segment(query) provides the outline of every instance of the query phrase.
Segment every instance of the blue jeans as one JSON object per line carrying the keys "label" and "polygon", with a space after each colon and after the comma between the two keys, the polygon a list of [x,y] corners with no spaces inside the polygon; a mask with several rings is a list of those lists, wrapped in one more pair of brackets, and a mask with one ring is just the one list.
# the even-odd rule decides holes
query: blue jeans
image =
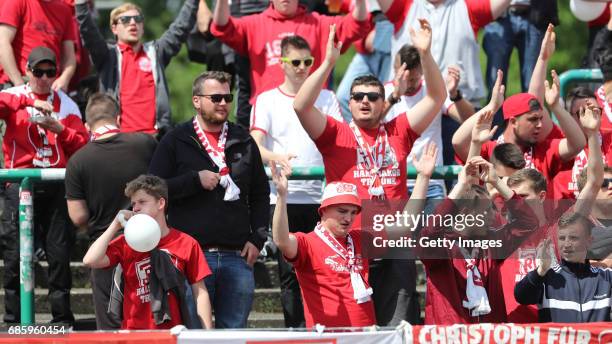
{"label": "blue jeans", "polygon": [[354,79],[360,76],[372,74],[379,79],[386,78],[391,64],[390,49],[391,36],[393,33],[393,25],[387,20],[377,22],[375,28],[376,32],[373,44],[374,50],[371,54],[363,54],[357,53],[347,68],[340,84],[337,90],[337,95],[343,117],[346,122],[352,121],[352,116],[348,106],[351,85]]}
{"label": "blue jeans", "polygon": [[[508,13],[504,16],[500,17],[486,26],[483,39],[483,48],[487,56],[486,80],[489,91],[489,96],[495,82],[498,68],[504,72],[504,84],[507,84],[507,74],[511,55],[515,46],[518,50],[518,54],[520,65],[521,89],[523,93],[528,90],[529,82],[539,55],[542,40],[545,32],[539,29],[524,16]],[[501,110],[496,116],[495,122],[501,121]]]}
{"label": "blue jeans", "polygon": [[224,328],[245,328],[247,324],[247,320],[253,303],[255,284],[253,270],[240,255],[240,251],[231,251],[205,252],[205,256],[212,274],[205,279],[205,283],[208,290],[215,318],[215,328],[219,329]]}

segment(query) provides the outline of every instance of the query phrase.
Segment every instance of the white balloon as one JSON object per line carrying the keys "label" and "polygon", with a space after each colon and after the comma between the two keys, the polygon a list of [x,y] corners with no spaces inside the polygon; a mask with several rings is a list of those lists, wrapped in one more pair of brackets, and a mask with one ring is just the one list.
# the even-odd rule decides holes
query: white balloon
{"label": "white balloon", "polygon": [[161,231],[158,222],[150,216],[145,214],[136,214],[129,219],[126,224],[124,230],[124,234],[127,244],[136,251],[141,252],[146,252],[150,251],[158,245],[161,237]]}
{"label": "white balloon", "polygon": [[605,2],[598,2],[579,0],[570,0],[570,9],[576,18],[582,21],[588,22],[593,20],[599,17],[603,12],[608,4]]}

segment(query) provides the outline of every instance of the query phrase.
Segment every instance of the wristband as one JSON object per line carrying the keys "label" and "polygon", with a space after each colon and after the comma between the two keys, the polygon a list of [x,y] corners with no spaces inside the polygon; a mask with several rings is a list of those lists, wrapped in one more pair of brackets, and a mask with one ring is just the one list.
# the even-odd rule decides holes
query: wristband
{"label": "wristband", "polygon": [[456,95],[455,97],[452,97],[449,99],[453,102],[457,102],[463,99],[462,94],[460,90],[457,90]]}
{"label": "wristband", "polygon": [[387,99],[390,105],[394,105],[398,103],[400,100],[400,98],[397,98],[393,96],[393,93],[391,93]]}

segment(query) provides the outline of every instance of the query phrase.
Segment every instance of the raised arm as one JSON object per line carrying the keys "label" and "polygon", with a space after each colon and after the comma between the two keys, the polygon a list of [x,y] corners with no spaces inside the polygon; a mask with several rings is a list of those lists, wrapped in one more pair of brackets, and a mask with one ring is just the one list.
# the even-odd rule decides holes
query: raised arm
{"label": "raised arm", "polygon": [[298,245],[296,237],[289,233],[289,229],[287,211],[287,204],[288,182],[285,173],[281,170],[277,169],[274,161],[270,161],[269,164],[272,174],[273,180],[277,190],[277,202],[274,211],[272,223],[272,230],[273,240],[284,256],[289,259],[296,258],[298,251]]}
{"label": "raised arm", "polygon": [[409,200],[404,208],[404,212],[408,214],[415,214],[419,213],[424,209],[426,202],[429,183],[434,171],[438,153],[438,148],[434,141],[430,141],[422,152],[420,159],[417,161],[414,155],[412,157],[413,164],[417,171],[418,172],[414,187]]}
{"label": "raised arm", "polygon": [[[492,93],[491,99],[489,103],[475,114],[466,120],[456,131],[452,138],[452,142],[455,152],[462,161],[467,161],[469,155],[474,127],[479,120],[482,121],[479,117],[488,112],[496,113],[502,105],[504,101],[505,86],[502,85],[503,75],[502,71],[498,69],[497,77]],[[483,136],[480,144],[484,143],[485,136]],[[495,132],[490,132],[491,138]],[[490,129],[490,123],[489,125],[487,129]],[[481,154],[479,150],[477,154]]]}
{"label": "raised arm", "polygon": [[93,63],[98,69],[109,61],[109,49],[97,25],[91,15],[87,1],[88,0],[75,0],[75,11],[77,20],[79,24],[79,30],[85,46],[90,53]]}
{"label": "raised arm", "polygon": [[[541,104],[544,104],[546,87],[545,89],[544,82],[547,77],[547,70],[548,62],[554,53],[555,49],[556,34],[555,34],[553,25],[549,24],[542,41],[540,52],[530,80],[528,92],[533,95],[539,100]],[[545,110],[539,139],[542,140],[546,139],[553,127],[553,123],[549,112]]]}
{"label": "raised arm", "polygon": [[217,0],[214,10],[213,17],[213,22],[217,25],[221,26],[225,26],[228,22],[230,17],[230,11],[229,7],[228,0]]}
{"label": "raised arm", "polygon": [[24,84],[23,78],[17,64],[12,44],[17,31],[16,27],[4,24],[0,24],[0,64],[12,83],[16,86]]}
{"label": "raised arm", "polygon": [[53,90],[57,91],[61,89],[65,92],[67,92],[69,84],[76,70],[76,62],[75,45],[73,41],[69,40],[62,42],[61,50],[62,52],[60,64],[61,69],[61,73],[57,79],[53,82],[52,86]]}
{"label": "raised arm", "polygon": [[491,127],[494,115],[492,111],[487,110],[476,115],[478,116],[475,124],[472,130],[472,138],[470,143],[468,155],[466,159],[468,160],[481,155],[482,145],[487,142],[492,138],[496,131],[498,127],[496,126],[492,128]]}
{"label": "raised arm", "polygon": [[579,194],[575,206],[575,212],[579,213],[586,217],[590,216],[592,207],[603,181],[604,175],[604,167],[601,146],[599,139],[599,133],[601,122],[601,109],[594,104],[589,104],[589,106],[580,109],[580,121],[587,137],[588,149],[587,171],[586,182]]}
{"label": "raised arm", "polygon": [[491,13],[493,20],[497,19],[500,16],[504,13],[509,6],[511,1],[509,0],[480,0],[483,1],[490,1]]}
{"label": "raised arm", "polygon": [[121,217],[126,220],[134,213],[125,210],[121,210],[114,219],[111,224],[100,237],[94,241],[94,243],[90,246],[83,259],[83,264],[90,268],[100,269],[108,267],[110,264],[110,260],[106,253],[109,244],[113,239],[119,230],[123,228],[120,218]]}
{"label": "raised arm", "polygon": [[160,59],[159,64],[160,62],[165,67],[170,61],[180,50],[182,45],[186,40],[196,21],[196,14],[198,10],[199,0],[185,0],[185,1],[179,13],[168,29],[164,33],[156,42]]}
{"label": "raised arm", "polygon": [[198,31],[203,35],[207,34],[209,31],[211,22],[213,18],[213,15],[205,0],[200,0],[200,1],[197,13],[197,19],[196,19]]}
{"label": "raised arm", "polygon": [[585,146],[586,142],[585,138],[580,127],[577,123],[567,111],[560,103],[560,82],[557,74],[555,70],[551,70],[552,80],[552,85],[550,85],[548,81],[545,81],[546,93],[545,95],[546,101],[550,108],[555,114],[559,123],[559,125],[566,137],[559,143],[559,154],[562,160],[567,161],[574,158]]}
{"label": "raised arm", "polygon": [[435,61],[431,53],[431,48],[432,30],[430,24],[424,19],[419,19],[420,27],[418,32],[410,28],[410,35],[413,46],[418,50],[424,77],[427,88],[427,92],[424,98],[417,103],[411,110],[406,113],[410,126],[415,133],[420,134],[427,129],[431,122],[439,112],[447,96],[444,79],[443,79],[438,66]]}
{"label": "raised arm", "polygon": [[461,78],[461,72],[458,66],[452,65],[447,67],[447,74],[445,79],[447,91],[451,101],[453,101],[454,106],[451,106],[448,110],[448,115],[454,120],[459,123],[462,123],[475,113],[475,108],[469,101],[462,97],[460,90],[458,88]]}
{"label": "raised arm", "polygon": [[324,132],[327,121],[326,116],[319,111],[314,105],[316,100],[320,93],[334,66],[342,48],[342,42],[334,43],[336,26],[331,24],[328,40],[325,59],[321,65],[308,77],[300,88],[295,97],[293,105],[299,120],[305,130],[314,141]]}

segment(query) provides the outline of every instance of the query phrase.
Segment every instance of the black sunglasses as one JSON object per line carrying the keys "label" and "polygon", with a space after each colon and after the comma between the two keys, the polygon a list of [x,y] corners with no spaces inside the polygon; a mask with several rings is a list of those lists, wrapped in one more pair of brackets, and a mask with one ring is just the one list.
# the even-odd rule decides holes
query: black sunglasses
{"label": "black sunglasses", "polygon": [[128,16],[121,16],[117,18],[116,23],[120,23],[124,25],[126,25],[130,23],[133,18],[136,23],[143,23],[144,21],[144,16],[139,14],[140,15]]}
{"label": "black sunglasses", "polygon": [[197,94],[197,96],[206,97],[210,99],[213,103],[220,103],[224,99],[226,103],[229,103],[233,101],[233,94],[212,94],[208,95],[202,94]]}
{"label": "black sunglasses", "polygon": [[313,64],[314,60],[314,58],[313,57],[309,57],[304,59],[289,59],[284,57],[280,60],[286,63],[291,63],[295,68],[299,67],[303,62],[305,67],[309,67]]}
{"label": "black sunglasses", "polygon": [[56,76],[57,72],[56,68],[46,69],[32,68],[34,69],[31,69],[32,74],[37,78],[41,78],[44,74],[45,75],[49,78],[52,78]]}
{"label": "black sunglasses", "polygon": [[351,98],[354,100],[359,102],[363,100],[366,95],[369,101],[375,102],[383,96],[379,93],[375,92],[356,92],[351,94]]}
{"label": "black sunglasses", "polygon": [[610,183],[612,183],[612,178],[607,178],[603,180],[601,188],[609,188]]}

